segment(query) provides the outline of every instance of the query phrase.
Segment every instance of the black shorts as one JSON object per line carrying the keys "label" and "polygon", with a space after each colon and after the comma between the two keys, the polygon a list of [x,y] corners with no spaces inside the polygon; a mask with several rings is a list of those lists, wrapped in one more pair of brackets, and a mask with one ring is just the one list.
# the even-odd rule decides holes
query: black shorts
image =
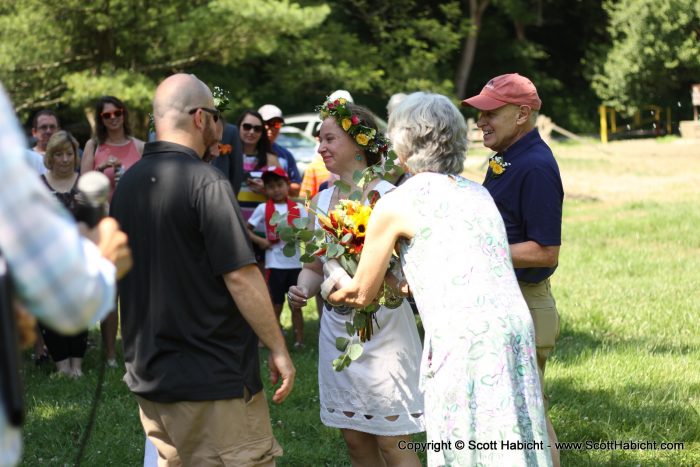
{"label": "black shorts", "polygon": [[284,305],[286,294],[291,286],[293,286],[297,284],[298,277],[301,271],[301,268],[297,268],[293,269],[268,269],[268,285],[273,305]]}

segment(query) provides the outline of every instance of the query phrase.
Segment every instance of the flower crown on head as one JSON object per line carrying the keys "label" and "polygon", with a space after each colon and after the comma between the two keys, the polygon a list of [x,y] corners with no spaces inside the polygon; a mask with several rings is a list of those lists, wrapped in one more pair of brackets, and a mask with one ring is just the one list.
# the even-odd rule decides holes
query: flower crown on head
{"label": "flower crown on head", "polygon": [[347,106],[348,101],[343,98],[339,98],[332,101],[327,100],[316,109],[320,114],[322,120],[333,117],[341,128],[351,136],[357,144],[367,152],[382,155],[386,154],[389,148],[388,139],[380,132],[373,128],[367,126],[365,121],[360,119],[358,115],[352,113]]}

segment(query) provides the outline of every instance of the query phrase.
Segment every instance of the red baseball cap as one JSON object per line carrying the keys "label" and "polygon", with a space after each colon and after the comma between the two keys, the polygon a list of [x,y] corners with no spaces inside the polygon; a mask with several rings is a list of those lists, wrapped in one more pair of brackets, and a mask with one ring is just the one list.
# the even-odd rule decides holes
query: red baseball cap
{"label": "red baseball cap", "polygon": [[467,105],[475,108],[479,110],[484,110],[488,111],[497,109],[507,104],[522,105],[527,105],[533,110],[540,110],[542,102],[537,93],[537,89],[529,79],[516,73],[511,73],[498,76],[490,80],[484,87],[478,95],[469,98],[462,101],[462,105]]}
{"label": "red baseball cap", "polygon": [[266,166],[260,169],[262,173],[261,178],[264,180],[266,176],[274,174],[288,181],[289,181],[289,177],[287,173],[283,168],[276,166]]}

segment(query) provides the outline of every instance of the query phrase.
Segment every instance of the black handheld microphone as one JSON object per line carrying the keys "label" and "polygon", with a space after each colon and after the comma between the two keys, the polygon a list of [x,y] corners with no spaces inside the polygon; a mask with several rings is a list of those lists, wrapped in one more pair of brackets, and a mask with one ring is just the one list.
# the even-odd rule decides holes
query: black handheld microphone
{"label": "black handheld microphone", "polygon": [[23,387],[19,371],[20,362],[19,345],[14,310],[12,306],[11,283],[5,260],[0,252],[0,334],[1,338],[0,345],[0,390],[5,413],[9,423],[16,427],[21,426],[25,416],[24,407]]}
{"label": "black handheld microphone", "polygon": [[109,194],[110,184],[109,180],[103,173],[96,171],[90,171],[81,176],[78,181],[77,186],[75,217],[78,222],[83,222],[91,228],[95,227],[99,221],[107,215],[108,207],[107,201]]}

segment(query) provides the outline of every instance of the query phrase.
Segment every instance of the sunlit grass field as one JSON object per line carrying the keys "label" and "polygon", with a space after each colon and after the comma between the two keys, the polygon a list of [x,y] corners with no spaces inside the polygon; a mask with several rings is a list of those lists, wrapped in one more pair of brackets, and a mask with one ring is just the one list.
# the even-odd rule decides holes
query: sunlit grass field
{"label": "sunlit grass field", "polygon": [[[700,150],[695,147],[659,151],[660,143],[651,142],[617,154],[615,144],[606,148],[613,156],[589,147],[555,147],[567,191],[560,265],[552,281],[563,323],[555,354],[547,365],[546,390],[551,399],[550,414],[560,441],[683,442],[683,450],[568,450],[561,453],[563,466],[700,465],[700,233],[700,185],[695,174],[700,173]],[[72,465],[96,386],[98,349],[94,346],[89,349],[85,376],[77,382],[58,377],[45,368],[36,368],[27,352],[24,362],[29,413],[24,431],[25,447],[24,465]],[[306,349],[291,351],[298,371],[294,393],[283,405],[270,407],[274,431],[286,453],[278,462],[282,466],[350,465],[339,431],[326,428],[319,422],[316,353],[318,323],[315,309],[305,309]],[[108,370],[96,422],[82,465],[140,465],[143,457],[143,436],[136,404],[121,380],[121,370]],[[467,175],[480,181],[479,165],[486,152],[475,151]],[[91,342],[99,343],[99,332],[91,331]],[[290,321],[285,311],[285,324],[291,337]],[[657,195],[658,186],[667,187]]]}

